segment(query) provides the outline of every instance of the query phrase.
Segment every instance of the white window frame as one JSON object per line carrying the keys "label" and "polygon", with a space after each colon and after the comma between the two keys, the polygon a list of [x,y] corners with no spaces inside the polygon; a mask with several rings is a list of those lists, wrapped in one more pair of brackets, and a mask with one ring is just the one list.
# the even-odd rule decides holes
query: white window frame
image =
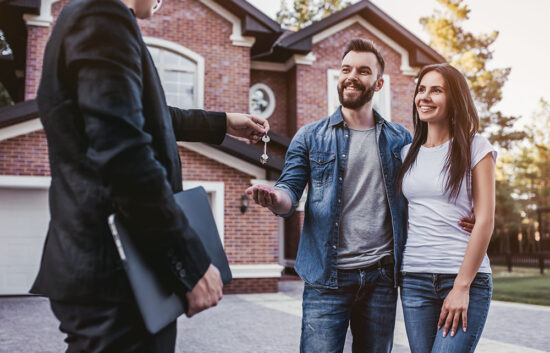
{"label": "white window frame", "polygon": [[[250,113],[253,113],[259,117],[267,119],[272,115],[275,109],[276,103],[275,97],[274,93],[270,87],[265,84],[261,83],[257,83],[250,87],[249,94],[249,109]],[[265,112],[261,113],[253,111],[252,100],[252,94],[256,89],[261,89],[267,93],[270,103]]]}
{"label": "white window frame", "polygon": [[183,181],[183,186],[184,190],[190,189],[196,187],[202,186],[206,192],[212,195],[212,209],[214,217],[220,238],[222,243],[225,248],[224,239],[224,182],[192,181]]}
{"label": "white window frame", "polygon": [[[377,111],[382,117],[388,121],[391,121],[391,91],[390,76],[386,74],[383,74],[384,84],[382,88],[379,92],[375,92],[373,99],[374,103],[379,105]],[[327,89],[328,103],[328,115],[332,115],[340,104],[337,91],[338,79],[341,70],[329,69],[327,72],[327,81],[328,85]]]}
{"label": "white window frame", "polygon": [[[194,87],[196,92],[194,99],[194,106],[191,108],[204,109],[204,91],[205,69],[205,59],[199,54],[177,43],[153,37],[143,37],[144,41],[148,47],[154,47],[162,50],[166,50],[182,56],[196,63],[196,69],[195,74],[196,74]],[[160,68],[160,71],[165,68]],[[161,81],[162,79],[162,73],[161,75]]]}

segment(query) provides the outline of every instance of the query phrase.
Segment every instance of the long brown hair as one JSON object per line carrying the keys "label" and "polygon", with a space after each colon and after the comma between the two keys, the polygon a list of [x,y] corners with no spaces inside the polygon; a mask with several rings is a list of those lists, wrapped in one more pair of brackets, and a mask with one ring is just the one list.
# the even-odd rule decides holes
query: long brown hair
{"label": "long brown hair", "polygon": [[472,140],[479,127],[479,117],[466,80],[462,73],[447,63],[426,66],[421,71],[418,77],[413,100],[413,111],[414,133],[413,141],[399,173],[397,186],[401,188],[404,176],[415,163],[421,145],[425,143],[428,135],[428,123],[421,121],[419,117],[415,102],[415,98],[418,92],[421,81],[425,74],[431,71],[435,71],[441,74],[445,80],[448,91],[447,100],[449,128],[451,138],[450,147],[443,170],[447,175],[445,191],[449,194],[449,200],[457,198],[459,194],[464,178],[466,177],[468,195],[471,199],[471,154],[470,149]]}

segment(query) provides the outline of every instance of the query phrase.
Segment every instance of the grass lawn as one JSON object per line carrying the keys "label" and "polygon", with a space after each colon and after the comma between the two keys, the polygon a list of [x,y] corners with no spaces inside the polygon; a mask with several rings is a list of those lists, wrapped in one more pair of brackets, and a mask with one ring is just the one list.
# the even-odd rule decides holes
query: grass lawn
{"label": "grass lawn", "polygon": [[532,268],[524,268],[514,267],[510,274],[504,266],[493,266],[493,299],[498,300],[515,302],[550,306],[550,269],[546,270],[544,275],[540,275],[539,270]]}

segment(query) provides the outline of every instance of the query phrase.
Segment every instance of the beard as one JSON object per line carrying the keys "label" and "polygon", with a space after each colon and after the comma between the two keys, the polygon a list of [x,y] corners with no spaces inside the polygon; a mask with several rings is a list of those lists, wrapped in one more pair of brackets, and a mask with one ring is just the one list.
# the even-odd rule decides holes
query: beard
{"label": "beard", "polygon": [[[345,82],[344,80],[337,88],[340,102],[342,106],[346,108],[355,110],[360,108],[370,101],[371,101],[374,94],[377,81],[374,82],[367,90],[364,85],[357,81],[353,83],[344,84]],[[351,98],[344,98],[344,89],[351,84],[361,91],[358,97]]]}

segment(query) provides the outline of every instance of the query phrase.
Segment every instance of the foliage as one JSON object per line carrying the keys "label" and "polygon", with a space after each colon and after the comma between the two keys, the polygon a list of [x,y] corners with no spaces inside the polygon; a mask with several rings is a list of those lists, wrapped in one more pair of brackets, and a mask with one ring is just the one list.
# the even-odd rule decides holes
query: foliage
{"label": "foliage", "polygon": [[420,22],[430,36],[430,45],[443,56],[452,65],[458,68],[466,77],[479,110],[481,122],[481,130],[489,132],[491,142],[496,143],[503,147],[508,148],[511,142],[523,139],[525,136],[522,132],[513,130],[513,126],[518,117],[506,116],[499,111],[495,111],[494,106],[502,100],[502,88],[507,80],[510,73],[511,68],[503,68],[489,69],[488,64],[493,57],[493,51],[491,47],[498,38],[498,31],[476,35],[465,30],[462,26],[469,18],[470,10],[463,0],[436,0],[443,8],[430,16],[421,18]]}
{"label": "foliage", "polygon": [[342,9],[351,4],[352,0],[293,0],[290,7],[287,0],[281,0],[281,6],[276,18],[282,27],[296,31],[324,18]]}
{"label": "foliage", "polygon": [[515,191],[512,179],[513,174],[512,170],[513,156],[505,151],[497,158],[496,179],[495,222],[492,241],[499,244],[499,249],[494,249],[495,244],[491,244],[493,251],[497,251],[501,253],[507,253],[512,251],[511,238],[517,235],[521,226],[520,205],[514,197]]}
{"label": "foliage", "polygon": [[[3,31],[0,28],[0,57],[4,57],[6,58],[11,57],[13,53],[10,47],[5,38]],[[12,105],[13,101],[11,98],[9,93],[2,83],[0,81],[0,107],[7,105]],[[4,59],[0,58],[0,63],[2,59]]]}
{"label": "foliage", "polygon": [[[529,250],[535,249],[535,224],[538,224],[538,216],[536,212],[538,208],[550,206],[550,104],[541,97],[538,109],[527,122],[525,129],[527,138],[520,143],[516,143],[514,148],[502,154],[498,161],[496,178],[497,182],[495,235],[506,235],[506,231],[514,229],[516,234],[521,230],[525,237],[525,242]],[[546,235],[550,230],[550,215],[543,215],[542,239],[547,239]]]}
{"label": "foliage", "polygon": [[0,107],[8,105],[13,105],[14,103],[8,91],[0,81]]}
{"label": "foliage", "polygon": [[8,43],[5,38],[5,36],[2,30],[0,28],[0,56],[11,56],[13,53]]}
{"label": "foliage", "polygon": [[515,165],[514,184],[516,191],[520,198],[524,200],[524,211],[527,212],[538,207],[550,206],[550,106],[548,102],[541,98],[539,102],[539,108],[527,123],[526,130],[528,137],[515,153],[513,162]]}

